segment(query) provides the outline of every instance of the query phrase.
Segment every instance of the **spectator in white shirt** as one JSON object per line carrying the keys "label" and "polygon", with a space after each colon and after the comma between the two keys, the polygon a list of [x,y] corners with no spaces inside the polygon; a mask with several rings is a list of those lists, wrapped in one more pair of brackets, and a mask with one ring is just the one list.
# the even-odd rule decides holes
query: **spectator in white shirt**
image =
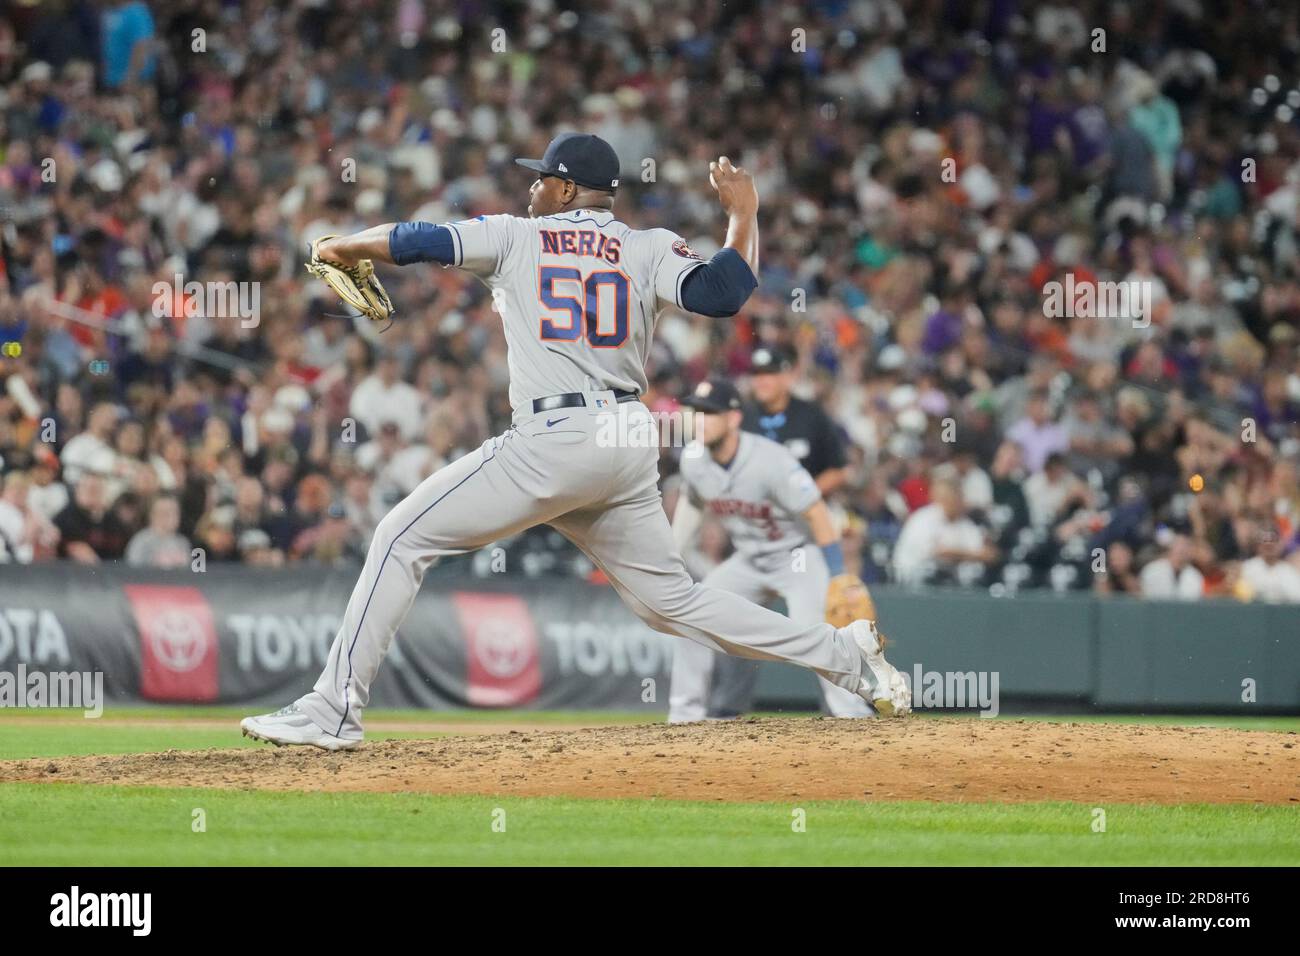
{"label": "spectator in white shirt", "polygon": [[1065,455],[1054,451],[1047,459],[1043,469],[1030,476],[1025,482],[1023,488],[1032,524],[1038,528],[1047,529],[1078,506],[1090,504],[1092,497],[1090,490],[1086,483],[1068,471]]}
{"label": "spectator in white shirt", "polygon": [[27,540],[27,519],[25,505],[25,475],[20,472],[12,472],[5,478],[3,495],[0,499],[0,561],[7,563],[29,563],[32,559],[33,548]]}
{"label": "spectator in white shirt", "polygon": [[317,321],[303,334],[303,362],[310,367],[323,370],[343,363],[346,359],[347,335],[352,331],[348,326],[344,317],[325,311],[321,308],[314,317]]}
{"label": "spectator in white shirt", "polygon": [[399,455],[408,445],[401,435],[399,426],[393,421],[383,421],[375,435],[374,440],[366,443],[357,450],[356,465],[374,479],[371,489],[372,507],[385,513],[410,492],[394,465]]}
{"label": "spectator in white shirt", "polygon": [[27,502],[30,508],[49,521],[66,508],[70,500],[70,496],[67,486],[57,479],[58,469],[58,459],[48,446],[41,446],[37,453],[35,462],[30,470],[30,475],[32,482],[27,494]]}
{"label": "spectator in white shirt", "polygon": [[30,563],[36,556],[39,549],[50,553],[58,541],[58,531],[47,518],[31,506],[28,498],[30,479],[25,472],[15,471],[4,477],[3,494],[0,498],[0,562],[13,563]]}
{"label": "spectator in white shirt", "polygon": [[978,465],[975,451],[970,448],[959,448],[955,453],[953,461],[960,484],[963,502],[968,509],[978,511],[988,511],[994,505],[993,485],[988,473]]}
{"label": "spectator in white shirt", "polygon": [[118,419],[118,412],[113,404],[105,402],[97,405],[91,410],[85,431],[71,438],[64,447],[60,456],[63,470],[63,482],[74,487],[87,470],[105,476],[111,475],[117,462],[117,457],[112,442]]}
{"label": "spectator in white shirt", "polygon": [[409,442],[417,437],[424,421],[423,399],[418,389],[400,379],[400,369],[396,355],[390,352],[379,357],[375,371],[360,382],[352,393],[349,406],[350,414],[362,424],[371,436],[375,436],[384,422],[391,421],[397,424],[402,437]]}
{"label": "spectator in white shirt", "polygon": [[393,464],[393,474],[402,486],[412,491],[426,478],[448,462],[453,443],[453,436],[449,423],[444,415],[435,412],[424,425],[423,442],[415,443],[401,450],[395,457]]}
{"label": "spectator in white shirt", "polygon": [[1142,570],[1140,576],[1141,593],[1144,597],[1157,599],[1195,601],[1202,598],[1204,591],[1204,578],[1191,562],[1192,550],[1190,540],[1184,535],[1175,535],[1168,546],[1165,556],[1148,563]]}
{"label": "spectator in white shirt", "polygon": [[894,549],[894,570],[896,579],[903,583],[920,584],[937,568],[968,562],[988,563],[996,558],[996,550],[986,539],[980,528],[967,517],[959,486],[953,480],[943,479],[934,482],[931,489],[932,503],[916,510],[905,521]]}
{"label": "spectator in white shirt", "polygon": [[1256,537],[1256,555],[1241,564],[1240,579],[1253,599],[1273,603],[1300,603],[1300,569],[1283,559],[1280,537],[1274,527],[1265,527],[1259,531]]}
{"label": "spectator in white shirt", "polygon": [[129,565],[159,568],[181,568],[188,565],[191,557],[190,543],[186,537],[178,533],[180,518],[180,510],[178,500],[172,495],[161,495],[154,499],[150,511],[149,524],[134,535],[129,542],[125,554],[125,560]]}

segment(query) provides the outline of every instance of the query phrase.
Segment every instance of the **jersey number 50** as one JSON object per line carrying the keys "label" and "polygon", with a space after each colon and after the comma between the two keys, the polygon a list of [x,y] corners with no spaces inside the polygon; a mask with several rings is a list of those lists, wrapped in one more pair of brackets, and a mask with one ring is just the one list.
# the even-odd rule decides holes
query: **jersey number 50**
{"label": "jersey number 50", "polygon": [[[563,318],[544,316],[540,324],[540,337],[544,340],[575,341],[584,335],[593,348],[617,348],[623,344],[629,333],[629,278],[620,271],[595,271],[584,277],[578,268],[546,266],[539,269],[539,299],[547,309],[565,314]],[[602,298],[608,306],[612,302],[612,316],[601,308]]]}

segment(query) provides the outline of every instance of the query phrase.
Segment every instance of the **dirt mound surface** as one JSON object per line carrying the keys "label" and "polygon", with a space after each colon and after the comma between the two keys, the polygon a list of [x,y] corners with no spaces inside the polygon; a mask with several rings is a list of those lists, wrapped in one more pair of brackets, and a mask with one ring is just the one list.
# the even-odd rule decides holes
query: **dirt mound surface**
{"label": "dirt mound surface", "polygon": [[947,718],[866,721],[761,719],[682,726],[642,725],[576,730],[517,731],[483,736],[373,742],[354,752],[334,754],[307,748],[237,749],[0,761],[0,781],[57,781],[100,784],[301,790],[663,798],[744,801],[800,799],[914,799],[944,801],[1021,801],[1275,803],[1300,802],[1300,735],[1285,733],[1128,725]]}

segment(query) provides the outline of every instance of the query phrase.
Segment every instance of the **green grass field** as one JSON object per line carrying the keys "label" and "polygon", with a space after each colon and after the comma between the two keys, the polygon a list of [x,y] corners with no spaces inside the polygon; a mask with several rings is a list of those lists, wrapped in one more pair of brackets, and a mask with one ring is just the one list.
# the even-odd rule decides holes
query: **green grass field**
{"label": "green grass field", "polygon": [[[1289,807],[1186,805],[1175,807],[1107,805],[1105,833],[1093,832],[1093,807],[1076,803],[999,804],[856,801],[739,804],[654,800],[595,800],[305,792],[301,793],[0,783],[0,865],[466,865],[604,864],[609,865],[850,865],[878,863],[928,865],[1300,865],[1300,809]],[[238,733],[236,709],[139,708],[109,711],[106,721],[70,721],[67,713],[7,711],[0,722],[0,759],[250,746]],[[644,722],[645,715],[593,713],[407,712],[372,712],[373,738],[432,736],[418,730],[384,731],[382,725],[414,723],[484,725],[518,722],[546,725]],[[1146,722],[1300,731],[1300,718],[1222,719],[1159,717]],[[796,808],[804,812],[804,832],[794,829]]]}

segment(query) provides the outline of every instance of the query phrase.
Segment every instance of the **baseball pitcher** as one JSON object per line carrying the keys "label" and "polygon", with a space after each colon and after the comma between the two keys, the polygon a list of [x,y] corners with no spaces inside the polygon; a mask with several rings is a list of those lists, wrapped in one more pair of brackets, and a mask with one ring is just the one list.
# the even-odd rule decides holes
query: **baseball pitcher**
{"label": "baseball pitcher", "polygon": [[507,339],[512,426],[468,455],[432,474],[379,523],[323,672],[311,692],[274,714],[245,718],[240,727],[254,739],[335,750],[355,748],[363,738],[362,716],[375,675],[431,564],[444,555],[462,554],[544,522],[560,531],[601,568],[625,603],[651,627],[729,654],[797,663],[872,703],[879,714],[901,716],[910,710],[910,692],[901,675],[885,660],[873,621],[862,619],[839,629],[827,623],[798,623],[728,592],[694,583],[674,543],[658,488],[656,442],[598,440],[612,414],[656,427],[638,397],[647,387],[644,370],[657,315],[667,305],[718,318],[735,315],[758,283],[758,196],[750,175],[723,157],[710,164],[710,181],[729,220],[725,247],[706,263],[680,237],[665,229],[633,230],[614,216],[620,162],[610,144],[592,135],[570,133],[553,139],[541,160],[516,160],[538,174],[530,189],[529,219],[501,214],[439,225],[407,221],[314,241],[309,269],[371,318],[387,318],[394,310],[373,272],[373,260],[396,264],[434,263],[466,270],[489,286]]}
{"label": "baseball pitcher", "polygon": [[[776,596],[784,599],[791,619],[798,624],[827,621],[828,592],[834,579],[837,589],[850,584],[867,591],[858,579],[845,576],[843,557],[833,520],[813,477],[783,444],[741,429],[743,414],[739,392],[729,381],[704,381],[682,403],[696,411],[696,444],[687,448],[681,458],[682,489],[672,521],[675,543],[683,553],[695,537],[705,509],[720,518],[735,552],[706,576],[702,584],[732,592],[757,603]],[[668,721],[674,723],[705,720],[717,654],[703,645],[684,642],[674,649]],[[835,717],[866,717],[872,712],[863,697],[818,677],[827,711]]]}

